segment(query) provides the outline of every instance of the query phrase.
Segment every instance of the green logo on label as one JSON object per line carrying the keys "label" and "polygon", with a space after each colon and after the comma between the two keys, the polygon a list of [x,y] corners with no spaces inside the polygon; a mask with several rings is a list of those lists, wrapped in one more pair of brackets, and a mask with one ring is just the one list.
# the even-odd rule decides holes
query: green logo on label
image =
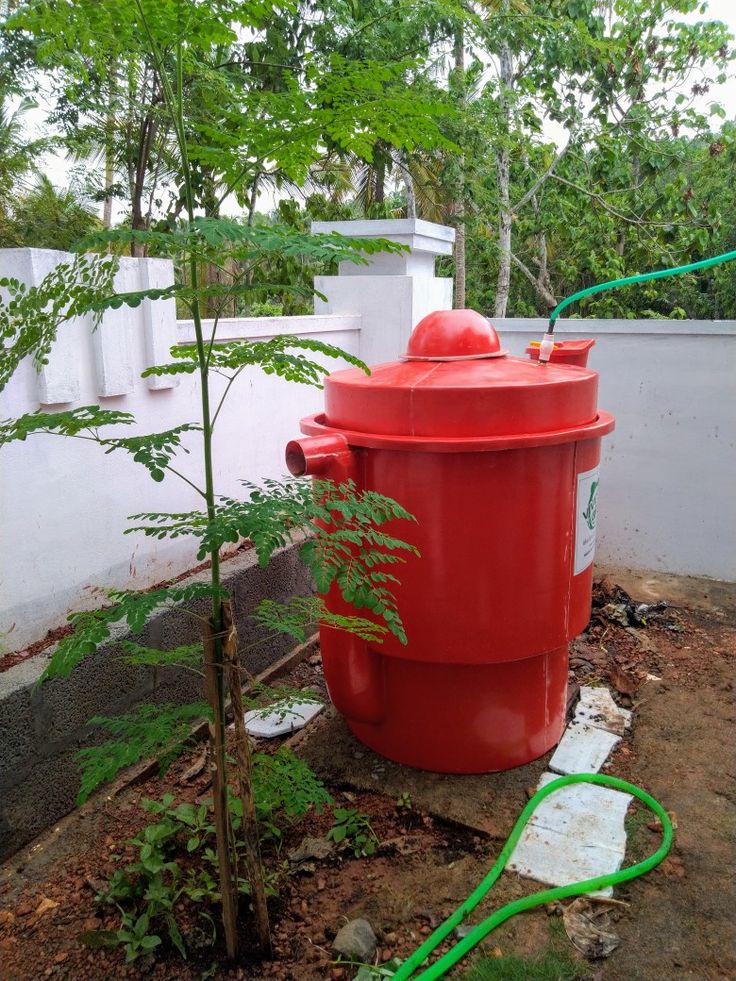
{"label": "green logo on label", "polygon": [[590,494],[587,509],[583,512],[583,516],[589,529],[592,531],[596,528],[597,512],[597,494],[599,481],[593,481],[591,485]]}

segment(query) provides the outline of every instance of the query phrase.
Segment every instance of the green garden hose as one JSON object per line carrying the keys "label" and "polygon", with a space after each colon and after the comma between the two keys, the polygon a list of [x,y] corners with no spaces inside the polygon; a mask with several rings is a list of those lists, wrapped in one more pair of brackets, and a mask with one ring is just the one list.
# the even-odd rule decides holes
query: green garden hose
{"label": "green garden hose", "polygon": [[[526,805],[492,868],[472,893],[422,944],[394,973],[392,981],[432,981],[442,976],[498,926],[517,914],[551,902],[589,893],[633,879],[655,868],[668,855],[673,839],[673,829],[669,816],[661,804],[643,790],[621,779],[606,775],[581,773],[561,777],[552,781],[536,792]],[[613,788],[636,797],[655,813],[662,825],[663,833],[661,844],[655,853],[646,859],[621,870],[568,885],[543,890],[503,906],[477,926],[440,958],[420,973],[416,973],[426,959],[482,900],[502,873],[527,822],[541,801],[559,789],[577,783],[591,783]]]}
{"label": "green garden hose", "polygon": [[669,277],[711,267],[723,263],[736,260],[736,249],[713,257],[685,265],[627,277],[598,284],[577,292],[568,297],[559,303],[550,314],[548,330],[541,343],[540,348],[539,363],[545,363],[549,360],[553,347],[553,335],[555,324],[561,312],[576,301],[595,294],[617,288],[640,283],[651,280]]}

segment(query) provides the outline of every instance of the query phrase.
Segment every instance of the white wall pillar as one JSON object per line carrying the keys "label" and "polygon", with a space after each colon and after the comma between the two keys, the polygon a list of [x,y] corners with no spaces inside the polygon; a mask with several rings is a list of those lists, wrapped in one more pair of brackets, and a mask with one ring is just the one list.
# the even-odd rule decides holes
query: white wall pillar
{"label": "white wall pillar", "polygon": [[410,252],[380,253],[367,257],[367,264],[339,263],[339,276],[315,276],[315,288],[326,296],[326,301],[315,296],[315,313],[362,315],[360,357],[369,365],[395,360],[406,348],[410,333],[419,320],[432,311],[452,308],[452,279],[436,277],[434,268],[436,256],[451,255],[455,234],[453,228],[417,219],[364,220],[312,223],[312,233],[336,232],[354,238],[383,238],[409,246]]}

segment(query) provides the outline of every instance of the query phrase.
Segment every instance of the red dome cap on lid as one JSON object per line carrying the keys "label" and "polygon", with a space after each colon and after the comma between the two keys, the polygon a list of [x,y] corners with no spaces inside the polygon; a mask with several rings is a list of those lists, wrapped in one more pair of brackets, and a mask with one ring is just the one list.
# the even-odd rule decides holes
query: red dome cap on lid
{"label": "red dome cap on lid", "polygon": [[415,361],[447,361],[503,357],[506,353],[500,346],[500,341],[495,329],[485,317],[470,308],[436,311],[423,318],[416,326],[410,337],[406,353],[402,355],[402,360]]}

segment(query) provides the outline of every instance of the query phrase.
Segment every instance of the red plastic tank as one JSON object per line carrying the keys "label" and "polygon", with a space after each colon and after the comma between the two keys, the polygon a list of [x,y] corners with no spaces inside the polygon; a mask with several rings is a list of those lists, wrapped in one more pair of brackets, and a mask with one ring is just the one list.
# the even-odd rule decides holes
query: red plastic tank
{"label": "red plastic tank", "polygon": [[326,379],[326,412],[301,420],[305,437],[288,445],[287,464],[292,473],[354,480],[359,488],[374,489],[395,499],[416,517],[417,525],[399,522],[390,531],[418,546],[422,556],[402,566],[395,594],[409,641],[404,647],[393,636],[376,646],[326,627],[321,632],[324,673],[332,700],[358,739],[381,754],[406,765],[440,772],[477,773],[513,768],[540,756],[559,741],[565,721],[569,641],[585,627],[590,611],[601,437],[614,429],[613,417],[597,408],[598,375],[583,364],[556,363],[567,342],[559,344],[547,366],[506,354],[492,325],[472,310],[434,312],[417,324],[402,361],[376,366],[368,376],[358,368],[335,372]]}

